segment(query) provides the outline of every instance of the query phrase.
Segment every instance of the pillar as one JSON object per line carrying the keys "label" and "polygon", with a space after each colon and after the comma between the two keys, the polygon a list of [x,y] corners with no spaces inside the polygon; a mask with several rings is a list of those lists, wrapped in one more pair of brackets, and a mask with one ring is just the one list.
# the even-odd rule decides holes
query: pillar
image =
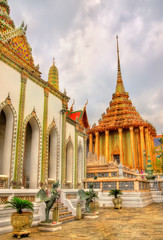
{"label": "pillar", "polygon": [[122,132],[122,128],[120,128],[118,129],[119,135],[119,141],[120,155],[120,161],[122,165],[124,165],[124,161],[123,152],[123,143]]}
{"label": "pillar", "polygon": [[21,168],[23,159],[22,158],[23,136],[23,130],[24,112],[25,102],[26,88],[27,76],[26,76],[23,71],[21,74],[21,84],[20,95],[19,104],[18,117],[17,134],[16,148],[15,163],[14,176],[14,180],[19,184],[20,184],[21,176]]}
{"label": "pillar", "polygon": [[134,136],[133,127],[131,127],[129,128],[130,132],[130,139],[131,149],[132,163],[132,168],[134,168],[135,170],[136,166],[135,151]]}
{"label": "pillar", "polygon": [[105,132],[105,158],[108,163],[109,161],[109,132],[107,129]]}
{"label": "pillar", "polygon": [[99,159],[99,132],[95,132],[95,152],[97,155],[97,159]]}
{"label": "pillar", "polygon": [[153,163],[157,162],[156,161],[156,157],[154,152],[155,152],[154,139],[154,138],[151,134],[151,149],[153,157]]}
{"label": "pillar", "polygon": [[148,129],[149,128],[145,128],[145,133],[146,145],[146,149],[147,151],[146,152],[148,153],[147,160],[149,155],[152,163],[153,161],[152,153],[151,146],[151,140],[150,133]]}
{"label": "pillar", "polygon": [[144,155],[145,151],[145,147],[144,136],[144,127],[142,126],[139,127],[140,133],[140,137],[141,151],[141,160],[140,165],[142,169],[145,169],[146,165],[146,160]]}
{"label": "pillar", "polygon": [[65,183],[66,169],[66,109],[63,103],[63,109],[61,110],[62,118],[62,145],[61,160],[61,188],[64,188],[65,187]]}
{"label": "pillar", "polygon": [[86,179],[86,172],[87,168],[86,161],[86,155],[87,141],[87,135],[85,135],[84,138],[84,179]]}
{"label": "pillar", "polygon": [[93,133],[89,134],[89,152],[91,152],[92,154],[93,150],[93,134],[91,134]]}
{"label": "pillar", "polygon": [[48,178],[47,174],[48,172],[48,168],[47,151],[47,143],[46,145],[47,137],[47,132],[48,116],[48,96],[49,92],[48,89],[45,88],[44,91],[44,104],[43,121],[43,129],[42,146],[42,153],[41,170],[41,183],[45,183]]}
{"label": "pillar", "polygon": [[[140,168],[141,158],[141,150],[140,137],[139,130],[137,129],[135,129],[136,136],[138,148],[138,154],[135,154],[136,158],[136,167]],[[136,144],[135,147],[136,149]]]}

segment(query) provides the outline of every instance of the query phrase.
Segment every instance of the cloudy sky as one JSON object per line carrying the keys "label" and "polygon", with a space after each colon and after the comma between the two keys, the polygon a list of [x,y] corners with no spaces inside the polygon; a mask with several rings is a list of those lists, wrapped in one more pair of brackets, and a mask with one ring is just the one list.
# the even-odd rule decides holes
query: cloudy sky
{"label": "cloudy sky", "polygon": [[129,94],[134,106],[144,119],[152,123],[155,127],[158,134],[163,133],[163,13],[163,0],[74,0],[8,0],[11,12],[11,16],[18,28],[23,20],[28,26],[27,37],[32,49],[35,64],[40,64],[40,70],[42,73],[42,78],[47,81],[49,68],[52,64],[52,58],[55,57],[55,61],[59,71],[60,87],[61,92],[66,89],[67,93],[71,98],[69,106],[75,98],[75,104],[74,109],[82,109],[88,98],[88,102],[87,110],[90,124],[96,123],[108,106],[112,98],[112,94],[115,90],[117,71],[116,36],[118,33],[120,52],[121,68],[125,89]]}

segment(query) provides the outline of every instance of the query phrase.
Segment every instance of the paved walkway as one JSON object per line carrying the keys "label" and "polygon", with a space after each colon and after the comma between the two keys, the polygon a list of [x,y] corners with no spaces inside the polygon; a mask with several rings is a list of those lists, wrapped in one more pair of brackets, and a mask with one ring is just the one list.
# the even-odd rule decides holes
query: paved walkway
{"label": "paved walkway", "polygon": [[[163,240],[163,203],[149,205],[144,208],[123,208],[118,210],[111,208],[100,209],[99,214],[99,218],[92,220],[85,220],[85,219],[69,222],[62,225],[62,230],[54,233],[49,233],[39,232],[37,228],[32,228],[32,232],[30,237],[25,237],[21,239],[28,240],[90,240],[134,240]],[[16,238],[12,238],[11,234],[0,235],[0,240],[13,240]]]}

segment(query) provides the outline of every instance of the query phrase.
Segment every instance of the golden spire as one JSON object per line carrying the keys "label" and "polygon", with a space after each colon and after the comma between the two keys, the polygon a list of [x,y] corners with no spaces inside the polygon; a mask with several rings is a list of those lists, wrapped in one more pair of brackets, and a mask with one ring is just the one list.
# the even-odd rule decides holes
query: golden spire
{"label": "golden spire", "polygon": [[50,68],[48,77],[48,81],[52,86],[58,90],[59,90],[59,83],[58,70],[56,66],[55,65],[55,58],[53,58],[53,64]]}
{"label": "golden spire", "polygon": [[119,36],[116,36],[117,42],[117,53],[118,65],[117,78],[116,91],[114,92],[119,93],[124,93],[125,91],[122,78],[121,73],[120,63],[119,52],[118,37]]}

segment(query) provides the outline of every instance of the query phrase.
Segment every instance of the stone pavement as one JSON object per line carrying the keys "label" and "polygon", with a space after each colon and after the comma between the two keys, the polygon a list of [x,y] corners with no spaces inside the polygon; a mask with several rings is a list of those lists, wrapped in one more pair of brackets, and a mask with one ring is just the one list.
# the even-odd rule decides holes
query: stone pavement
{"label": "stone pavement", "polygon": [[[77,220],[63,224],[62,226],[62,230],[53,233],[49,233],[39,232],[37,228],[32,228],[32,232],[30,237],[25,237],[21,239],[26,240],[87,240],[131,240],[163,240],[163,203],[159,203],[150,205],[144,208],[123,208],[118,210],[111,208],[104,208],[99,210],[99,219],[87,220],[83,219],[79,221]],[[13,240],[16,238],[12,238],[11,233],[9,234],[0,235],[0,240]]]}

